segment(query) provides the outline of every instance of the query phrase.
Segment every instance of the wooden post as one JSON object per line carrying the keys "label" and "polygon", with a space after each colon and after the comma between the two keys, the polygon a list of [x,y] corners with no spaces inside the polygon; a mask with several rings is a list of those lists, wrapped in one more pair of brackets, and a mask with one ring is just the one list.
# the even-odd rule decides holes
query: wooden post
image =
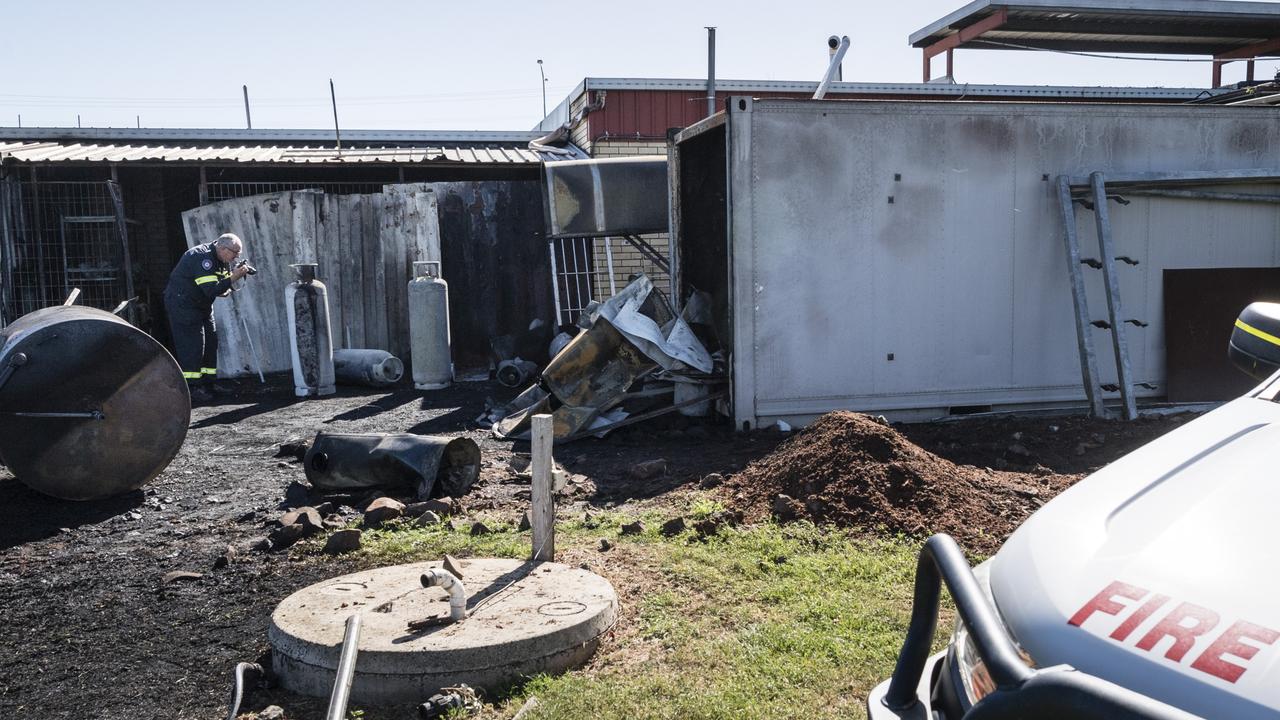
{"label": "wooden post", "polygon": [[551,414],[539,414],[532,417],[531,437],[532,445],[532,488],[531,493],[532,561],[552,561],[554,557],[554,522],[553,465],[552,448],[554,437],[553,423]]}

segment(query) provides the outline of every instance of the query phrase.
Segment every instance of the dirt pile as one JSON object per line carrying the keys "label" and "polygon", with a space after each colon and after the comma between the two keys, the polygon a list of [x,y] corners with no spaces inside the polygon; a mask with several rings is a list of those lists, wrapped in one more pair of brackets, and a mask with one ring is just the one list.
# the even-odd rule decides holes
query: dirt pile
{"label": "dirt pile", "polygon": [[813,521],[920,536],[941,532],[949,533],[969,552],[992,553],[1027,516],[1079,479],[1079,475],[1006,472],[955,464],[915,445],[891,427],[869,416],[848,412],[836,412],[825,415],[729,479],[723,487],[732,504],[758,519],[771,514],[785,520],[807,517]]}

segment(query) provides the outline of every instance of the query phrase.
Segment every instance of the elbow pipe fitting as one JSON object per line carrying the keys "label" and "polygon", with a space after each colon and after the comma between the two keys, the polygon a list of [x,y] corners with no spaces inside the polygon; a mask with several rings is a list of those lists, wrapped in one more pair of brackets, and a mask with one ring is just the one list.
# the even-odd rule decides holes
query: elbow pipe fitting
{"label": "elbow pipe fitting", "polygon": [[436,568],[428,571],[421,576],[420,580],[423,587],[439,587],[448,592],[450,605],[450,620],[456,622],[466,618],[466,595],[464,586],[461,580],[447,570],[440,568]]}

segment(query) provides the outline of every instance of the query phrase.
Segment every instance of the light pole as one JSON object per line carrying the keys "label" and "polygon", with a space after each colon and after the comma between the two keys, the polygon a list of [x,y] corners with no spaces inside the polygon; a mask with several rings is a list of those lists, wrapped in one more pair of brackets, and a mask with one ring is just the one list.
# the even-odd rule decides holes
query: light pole
{"label": "light pole", "polygon": [[546,102],[546,86],[547,78],[546,78],[542,59],[537,59],[537,64],[538,64],[542,81],[542,108],[544,119],[547,115]]}

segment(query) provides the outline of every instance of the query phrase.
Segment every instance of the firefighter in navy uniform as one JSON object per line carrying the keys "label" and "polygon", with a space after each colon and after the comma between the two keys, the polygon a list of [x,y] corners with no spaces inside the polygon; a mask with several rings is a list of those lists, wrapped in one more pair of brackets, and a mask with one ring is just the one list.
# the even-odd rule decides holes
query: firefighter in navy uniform
{"label": "firefighter in navy uniform", "polygon": [[192,248],[183,255],[171,273],[164,295],[164,303],[169,319],[176,357],[186,379],[193,401],[208,401],[213,393],[228,392],[216,385],[217,337],[212,311],[213,300],[231,293],[233,283],[254,271],[247,263],[235,263],[243,248],[240,237],[227,232],[213,242]]}

